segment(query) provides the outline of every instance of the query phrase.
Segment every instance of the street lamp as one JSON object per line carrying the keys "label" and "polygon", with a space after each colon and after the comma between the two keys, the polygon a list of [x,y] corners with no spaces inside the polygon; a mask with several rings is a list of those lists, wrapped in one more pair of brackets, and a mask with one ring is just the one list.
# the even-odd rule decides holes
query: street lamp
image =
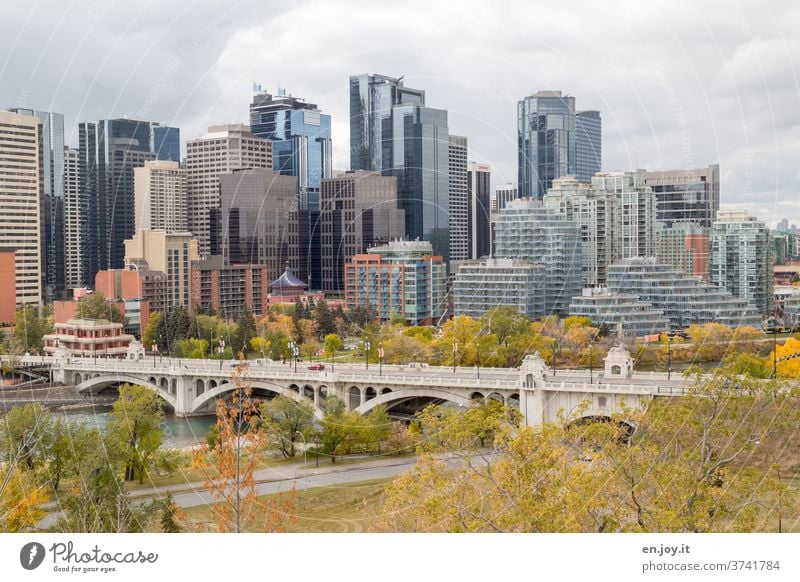
{"label": "street lamp", "polygon": [[365,354],[365,360],[366,368],[368,371],[369,363],[369,351],[371,348],[371,344],[369,340],[365,338],[364,342]]}
{"label": "street lamp", "polygon": [[223,365],[223,360],[225,348],[225,343],[224,339],[220,338],[219,342],[218,351],[220,358],[220,371],[222,371]]}
{"label": "street lamp", "polygon": [[773,335],[773,368],[772,377],[775,378],[777,377],[777,331],[778,333],[777,327],[774,327],[772,331]]}
{"label": "street lamp", "polygon": [[590,341],[590,360],[589,364],[590,378],[590,384],[593,384],[593,349],[595,341],[593,337]]}
{"label": "street lamp", "polygon": [[[156,360],[156,356],[158,352],[158,345],[154,342],[151,347],[151,350],[153,355],[153,359],[154,367],[155,367]],[[96,355],[95,353],[95,357],[96,359]]]}
{"label": "street lamp", "polygon": [[306,439],[304,434],[298,430],[294,433],[302,437],[304,446],[304,468],[305,486],[305,490],[308,490],[308,479],[307,456],[307,444]]}
{"label": "street lamp", "polygon": [[456,367],[457,363],[456,363],[458,347],[458,343],[455,341],[452,345],[453,349],[453,373],[457,372],[456,371]]}
{"label": "street lamp", "polygon": [[553,340],[553,344],[552,367],[552,374],[555,378],[556,372],[556,368],[557,362],[556,357],[558,348],[558,344],[557,340]]}
{"label": "street lamp", "polygon": [[668,344],[668,380],[671,379],[671,367],[672,363],[671,348],[672,339],[674,339],[670,336],[667,336]]}
{"label": "street lamp", "polygon": [[382,374],[382,362],[384,355],[384,350],[383,348],[379,346],[378,350],[379,362],[379,376],[383,375]]}

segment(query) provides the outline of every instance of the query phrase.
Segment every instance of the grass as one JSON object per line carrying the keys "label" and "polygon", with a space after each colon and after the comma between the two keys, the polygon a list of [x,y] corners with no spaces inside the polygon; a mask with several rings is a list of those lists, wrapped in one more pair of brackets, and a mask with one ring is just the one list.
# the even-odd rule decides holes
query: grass
{"label": "grass", "polygon": [[[285,527],[288,533],[351,533],[377,531],[384,499],[384,486],[391,479],[379,479],[338,485],[312,488],[307,491],[297,491],[294,500],[294,511],[295,521]],[[206,505],[184,509],[184,521],[188,526],[187,530],[207,532],[218,531],[212,520],[210,506]],[[258,529],[250,529],[252,533]]]}

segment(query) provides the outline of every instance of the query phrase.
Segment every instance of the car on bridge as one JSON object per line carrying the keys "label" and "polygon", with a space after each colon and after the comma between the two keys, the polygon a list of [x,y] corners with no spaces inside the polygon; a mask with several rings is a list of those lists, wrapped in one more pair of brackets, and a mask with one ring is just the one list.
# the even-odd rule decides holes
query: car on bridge
{"label": "car on bridge", "polygon": [[325,365],[322,363],[315,363],[308,366],[308,370],[319,371],[321,371],[325,369]]}

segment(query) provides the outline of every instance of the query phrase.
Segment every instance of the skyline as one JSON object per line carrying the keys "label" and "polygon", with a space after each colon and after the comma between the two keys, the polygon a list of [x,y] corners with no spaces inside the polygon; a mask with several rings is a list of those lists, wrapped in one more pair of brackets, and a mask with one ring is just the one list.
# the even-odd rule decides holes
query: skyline
{"label": "skyline", "polygon": [[[790,161],[800,158],[797,111],[800,84],[791,59],[800,53],[800,41],[781,31],[781,22],[796,21],[800,8],[784,2],[761,6],[736,2],[672,8],[669,3],[622,9],[622,4],[596,6],[532,6],[510,1],[503,12],[464,2],[458,12],[432,6],[413,28],[392,9],[355,2],[333,6],[318,2],[297,3],[288,11],[247,1],[224,7],[207,2],[132,6],[97,0],[73,8],[59,5],[11,6],[0,25],[0,45],[7,56],[0,66],[0,103],[5,107],[26,107],[65,114],[66,142],[76,146],[78,122],[125,116],[146,118],[180,127],[185,140],[202,135],[209,125],[247,121],[253,81],[274,94],[278,87],[319,106],[332,120],[334,169],[349,169],[348,76],[367,72],[405,77],[406,86],[424,89],[428,106],[448,109],[450,132],[469,138],[470,160],[492,165],[494,186],[516,181],[516,101],[538,90],[559,89],[579,99],[580,109],[599,109],[603,116],[603,170],[680,169],[720,163],[723,207],[744,207],[772,225],[784,217],[800,223],[800,174]],[[524,27],[535,11],[535,21],[549,24],[534,31]],[[424,5],[408,3],[408,14]]]}

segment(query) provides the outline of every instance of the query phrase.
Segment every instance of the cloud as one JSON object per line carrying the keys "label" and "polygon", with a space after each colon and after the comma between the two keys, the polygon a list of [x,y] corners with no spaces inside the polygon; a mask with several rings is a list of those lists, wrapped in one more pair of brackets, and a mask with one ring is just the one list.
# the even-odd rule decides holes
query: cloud
{"label": "cloud", "polygon": [[773,223],[784,216],[800,222],[800,211],[794,201],[800,186],[796,160],[800,159],[798,59],[800,46],[790,25],[800,17],[800,9],[790,2],[745,2],[635,1],[534,3],[521,1],[452,3],[411,0],[392,4],[350,0],[331,2],[126,2],[99,0],[4,7],[0,39],[0,102],[65,112],[74,144],[78,134],[71,131],[77,121],[124,115],[148,117],[180,125],[184,139],[203,133],[209,124],[246,120],[253,79],[272,91],[279,85],[321,107],[333,116],[335,166],[345,169],[349,163],[348,76],[368,71],[405,76],[407,85],[425,89],[428,105],[449,109],[450,132],[468,136],[471,158],[493,164],[495,184],[516,180],[516,100],[538,89],[561,89],[576,96],[579,109],[601,109],[604,122],[604,165],[605,169],[676,168],[720,162],[723,178],[722,199],[725,204],[746,205]]}

